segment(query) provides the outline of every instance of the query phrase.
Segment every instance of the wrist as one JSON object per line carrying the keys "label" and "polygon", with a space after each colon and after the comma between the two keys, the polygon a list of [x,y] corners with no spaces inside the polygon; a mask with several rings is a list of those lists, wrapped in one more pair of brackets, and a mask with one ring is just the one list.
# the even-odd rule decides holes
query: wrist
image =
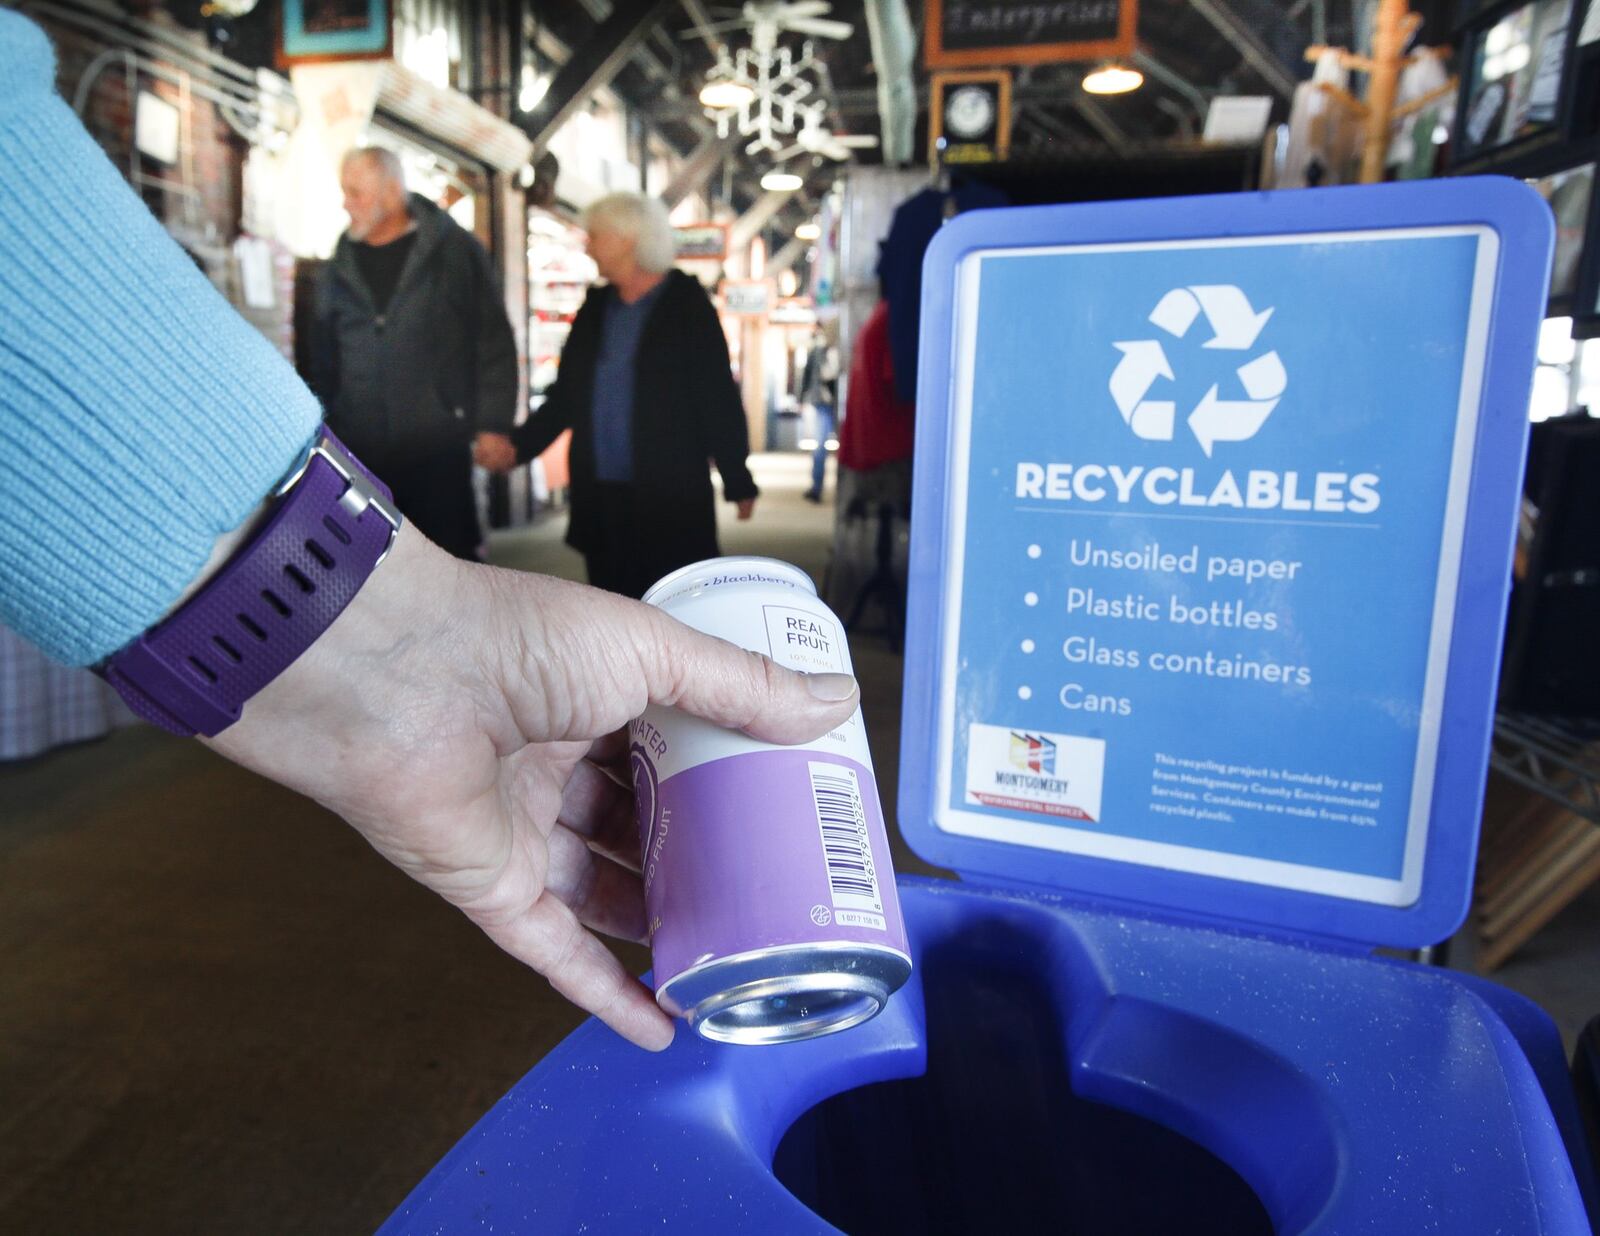
{"label": "wrist", "polygon": [[[230,759],[350,814],[350,805],[334,803],[329,790],[350,780],[352,765],[386,761],[397,747],[397,731],[424,742],[434,728],[423,700],[457,692],[448,680],[463,664],[436,652],[452,646],[450,607],[440,602],[459,598],[467,568],[408,524],[402,526],[388,555],[331,625],[289,666],[250,700],[237,723],[203,741]],[[393,768],[395,782],[404,781],[400,767]],[[375,803],[382,787],[371,789]]]}
{"label": "wrist", "polygon": [[237,720],[244,704],[288,668],[339,616],[392,546],[400,520],[386,490],[325,430],[300,466],[257,517],[217,541],[207,566],[168,616],[109,659],[100,669],[137,715],[176,733],[214,735]]}

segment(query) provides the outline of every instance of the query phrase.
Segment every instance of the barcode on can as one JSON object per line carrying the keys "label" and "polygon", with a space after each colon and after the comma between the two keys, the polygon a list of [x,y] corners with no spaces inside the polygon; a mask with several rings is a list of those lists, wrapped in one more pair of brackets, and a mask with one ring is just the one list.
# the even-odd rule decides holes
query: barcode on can
{"label": "barcode on can", "polygon": [[857,777],[853,769],[834,764],[810,762],[808,766],[827,870],[835,922],[840,925],[886,929],[881,895]]}

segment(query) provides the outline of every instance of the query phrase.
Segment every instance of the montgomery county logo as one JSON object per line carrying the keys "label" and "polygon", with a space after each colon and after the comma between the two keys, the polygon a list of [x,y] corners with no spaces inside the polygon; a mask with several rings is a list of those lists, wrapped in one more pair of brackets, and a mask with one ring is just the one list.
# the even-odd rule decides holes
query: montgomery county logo
{"label": "montgomery county logo", "polygon": [[1055,771],[1057,748],[1055,742],[1040,736],[1011,731],[1009,760],[1014,766],[1042,775],[1053,775]]}

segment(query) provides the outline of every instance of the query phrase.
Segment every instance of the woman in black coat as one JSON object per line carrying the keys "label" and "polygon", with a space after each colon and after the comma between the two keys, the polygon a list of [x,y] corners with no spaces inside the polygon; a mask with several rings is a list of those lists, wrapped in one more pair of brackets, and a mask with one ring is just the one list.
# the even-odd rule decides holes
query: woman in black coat
{"label": "woman in black coat", "polygon": [[726,499],[738,504],[740,519],[749,518],[759,492],[747,467],[748,441],[744,410],[715,308],[697,280],[673,268],[675,238],[663,206],[643,195],[620,193],[601,199],[585,212],[588,249],[606,283],[592,290],[577,314],[561,355],[558,376],[539,411],[505,438],[480,440],[478,462],[495,469],[533,459],[570,427],[571,515],[566,541],[584,554],[591,584],[635,597],[672,569],[719,554],[709,460],[717,465]]}

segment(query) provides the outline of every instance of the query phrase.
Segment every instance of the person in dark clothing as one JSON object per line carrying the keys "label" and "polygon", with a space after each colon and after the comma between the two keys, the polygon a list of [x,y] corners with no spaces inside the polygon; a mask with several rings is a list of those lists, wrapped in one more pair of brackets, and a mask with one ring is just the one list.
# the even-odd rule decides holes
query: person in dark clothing
{"label": "person in dark clothing", "polygon": [[507,438],[487,434],[478,444],[478,462],[500,471],[536,456],[571,427],[571,516],[566,541],[584,555],[591,584],[636,598],[669,571],[719,553],[709,460],[718,466],[725,498],[737,504],[740,519],[750,518],[759,492],[747,466],[748,440],[744,411],[715,307],[696,280],[673,267],[676,240],[664,206],[640,194],[621,193],[602,198],[585,211],[588,250],[606,284],[592,290],[573,321],[555,381],[539,411]]}
{"label": "person in dark clothing", "polygon": [[341,168],[341,182],[351,223],[317,282],[310,379],[325,408],[329,427],[392,488],[398,506],[429,538],[459,558],[477,559],[482,536],[473,495],[471,445],[477,432],[507,432],[514,420],[519,387],[515,342],[499,285],[484,247],[434,203],[406,192],[399,160],[387,149],[363,148],[350,152]]}

